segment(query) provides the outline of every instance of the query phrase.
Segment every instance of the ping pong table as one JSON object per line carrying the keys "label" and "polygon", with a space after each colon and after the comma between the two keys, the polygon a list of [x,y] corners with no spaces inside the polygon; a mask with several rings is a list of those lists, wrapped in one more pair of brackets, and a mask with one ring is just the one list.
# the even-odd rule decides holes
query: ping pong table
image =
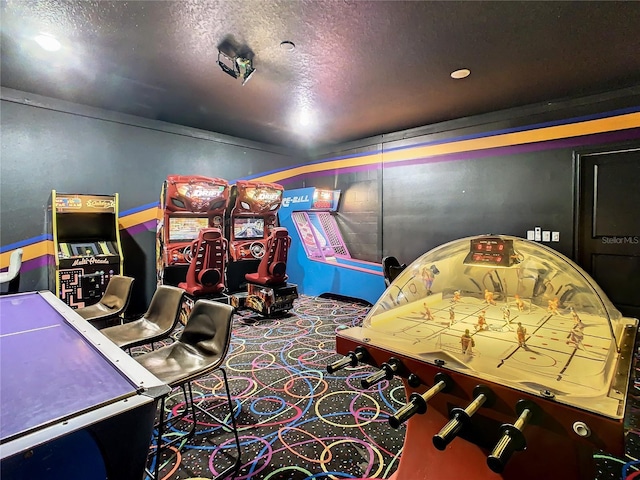
{"label": "ping pong table", "polygon": [[10,479],[99,479],[140,480],[143,475],[151,438],[158,399],[171,390],[50,292],[42,291],[0,296],[0,477]]}

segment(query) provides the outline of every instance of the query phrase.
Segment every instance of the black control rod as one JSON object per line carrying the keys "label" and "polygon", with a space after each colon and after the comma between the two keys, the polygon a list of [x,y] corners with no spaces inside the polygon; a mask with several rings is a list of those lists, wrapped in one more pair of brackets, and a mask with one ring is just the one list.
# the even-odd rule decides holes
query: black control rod
{"label": "black control rod", "polygon": [[451,442],[470,421],[471,418],[482,405],[489,406],[493,403],[495,396],[493,392],[487,387],[483,385],[479,385],[475,387],[473,392],[474,400],[464,409],[456,407],[451,410],[450,415],[451,420],[433,437],[434,446],[439,450],[445,450],[446,446]]}
{"label": "black control rod", "polygon": [[397,429],[403,423],[416,414],[424,414],[427,410],[427,402],[434,396],[441,391],[450,390],[453,386],[453,381],[447,374],[440,372],[435,375],[435,382],[432,387],[422,394],[415,392],[410,395],[409,402],[396,412],[393,416],[389,417],[389,423],[392,428]]}
{"label": "black control rod", "polygon": [[384,379],[391,380],[402,365],[400,361],[395,358],[391,358],[386,362],[382,364],[380,370],[366,378],[361,380],[361,384],[364,389],[367,389],[376,384]]}
{"label": "black control rod", "polygon": [[522,432],[525,426],[538,420],[541,415],[541,409],[533,402],[526,400],[519,400],[516,406],[516,411],[519,416],[513,425],[509,424],[505,424],[500,427],[501,437],[488,457],[487,462],[490,469],[497,473],[501,473],[512,455],[516,451],[523,451],[526,447],[526,440]]}
{"label": "black control rod", "polygon": [[327,372],[331,374],[348,366],[354,367],[368,355],[367,350],[361,346],[355,347],[355,351],[348,352],[346,356],[342,359],[334,363],[327,366]]}

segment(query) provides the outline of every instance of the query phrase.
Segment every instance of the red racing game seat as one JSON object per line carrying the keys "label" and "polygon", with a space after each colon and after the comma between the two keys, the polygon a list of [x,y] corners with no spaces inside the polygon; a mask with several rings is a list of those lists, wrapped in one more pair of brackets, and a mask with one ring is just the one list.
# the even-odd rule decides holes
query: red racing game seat
{"label": "red racing game seat", "polygon": [[192,259],[189,266],[186,277],[186,282],[180,282],[179,287],[185,290],[188,295],[196,296],[222,292],[225,288],[225,270],[226,262],[227,240],[223,237],[220,228],[204,228],[200,230],[198,237],[192,244],[191,249]]}
{"label": "red racing game seat", "polygon": [[245,275],[245,279],[249,282],[262,285],[281,285],[287,283],[286,266],[288,253],[291,243],[291,239],[286,228],[282,227],[275,227],[267,240],[265,253],[261,260],[256,273],[249,273]]}

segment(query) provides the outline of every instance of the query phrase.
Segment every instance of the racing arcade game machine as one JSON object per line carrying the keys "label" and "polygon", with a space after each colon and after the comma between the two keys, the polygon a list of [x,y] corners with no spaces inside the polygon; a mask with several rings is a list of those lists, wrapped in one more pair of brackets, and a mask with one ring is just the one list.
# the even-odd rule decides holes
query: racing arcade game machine
{"label": "racing arcade game machine", "polygon": [[121,275],[123,271],[123,260],[118,221],[118,195],[63,194],[52,190],[48,219],[54,246],[54,264],[49,274],[50,289],[67,304],[73,308],[85,307],[96,303],[100,300],[112,275]]}
{"label": "racing arcade game machine", "polygon": [[283,187],[278,184],[262,182],[239,180],[232,190],[232,209],[228,218],[229,262],[227,266],[227,288],[232,295],[231,302],[237,308],[246,307],[266,317],[291,310],[294,301],[298,297],[296,285],[287,283],[286,266],[288,251],[291,241],[286,229],[278,227],[278,212],[282,201]]}
{"label": "racing arcade game machine", "polygon": [[544,478],[579,480],[595,478],[594,452],[601,449],[622,457],[624,453],[626,399],[638,320],[623,317],[592,278],[574,262],[544,245],[510,236],[483,236],[456,240],[429,251],[409,265],[393,281],[360,326],[337,332],[336,350],[347,357],[327,367],[330,373],[363,362],[381,369],[361,381],[364,389],[397,375],[403,379],[407,402],[388,418],[391,429],[406,423],[405,444],[394,480],[419,480],[453,478],[538,480]]}
{"label": "racing arcade game machine", "polygon": [[157,231],[158,283],[176,286],[186,280],[187,271],[192,259],[192,244],[197,238],[202,228],[218,228],[224,237],[224,218],[229,196],[228,181],[218,178],[211,178],[200,176],[169,175],[163,185],[160,200],[162,212]]}
{"label": "racing arcade game machine", "polygon": [[[224,265],[226,257],[226,243],[224,239],[225,217],[229,196],[229,185],[225,179],[196,176],[169,175],[163,185],[160,200],[162,213],[157,232],[157,262],[158,284],[178,286],[186,291],[181,317],[184,322],[197,298],[207,298],[228,303],[228,299],[224,294]],[[219,268],[209,268],[215,264]]]}

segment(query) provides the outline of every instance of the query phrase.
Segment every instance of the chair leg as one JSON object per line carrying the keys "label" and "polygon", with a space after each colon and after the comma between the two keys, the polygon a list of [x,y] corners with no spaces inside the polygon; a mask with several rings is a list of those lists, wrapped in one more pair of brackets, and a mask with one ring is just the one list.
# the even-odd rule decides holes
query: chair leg
{"label": "chair leg", "polygon": [[192,418],[192,426],[186,436],[190,437],[195,433],[197,421],[196,413],[195,404],[193,400],[193,395],[192,391],[191,382],[187,382],[188,400],[187,400],[187,393],[185,389],[184,385],[182,385],[184,395],[187,402],[185,406],[185,414],[188,407],[190,409]]}
{"label": "chair leg", "polygon": [[[155,464],[153,473],[146,468],[146,473],[154,480],[158,480],[161,460],[161,454],[163,450],[172,445],[185,438],[190,438],[195,433],[196,427],[196,417],[190,381],[185,389],[185,384],[180,385],[185,402],[185,406],[183,412],[169,421],[165,421],[165,407],[166,397],[162,397],[160,404],[160,411],[155,456]],[[165,426],[181,420],[186,417],[190,413],[193,420],[190,428],[187,434],[169,441],[163,442]]]}
{"label": "chair leg", "polygon": [[[221,419],[209,412],[205,410],[197,404],[193,404],[194,408],[198,410],[218,423],[222,429],[230,433],[233,433],[236,445],[237,456],[234,463],[213,479],[216,480],[225,478],[231,474],[231,473],[236,474],[239,469],[241,462],[241,450],[237,427],[235,420],[233,404],[232,401],[226,371],[222,368],[217,369],[222,373],[229,412],[231,419],[232,426],[230,427]],[[194,413],[194,420],[195,418],[195,411]]]}
{"label": "chair leg", "polygon": [[234,435],[237,453],[234,463],[219,474],[214,480],[219,480],[227,477],[232,474],[236,474],[240,467],[241,461],[241,447],[234,414],[234,409],[231,397],[227,375],[223,368],[217,369],[222,373],[226,396],[226,400],[231,420],[231,426],[215,415],[205,410],[194,402],[191,382],[180,385],[185,401],[185,406],[183,412],[172,420],[178,421],[191,414],[192,420],[192,424],[188,432],[184,435],[180,437],[164,443],[162,439],[164,434],[165,426],[171,422],[165,422],[164,414],[166,397],[162,397],[160,404],[160,417],[158,425],[157,443],[156,447],[154,471],[153,473],[146,469],[146,473],[154,480],[158,480],[159,476],[161,455],[162,450],[185,438],[189,438],[195,434],[197,425],[196,409],[218,423],[222,429]]}

